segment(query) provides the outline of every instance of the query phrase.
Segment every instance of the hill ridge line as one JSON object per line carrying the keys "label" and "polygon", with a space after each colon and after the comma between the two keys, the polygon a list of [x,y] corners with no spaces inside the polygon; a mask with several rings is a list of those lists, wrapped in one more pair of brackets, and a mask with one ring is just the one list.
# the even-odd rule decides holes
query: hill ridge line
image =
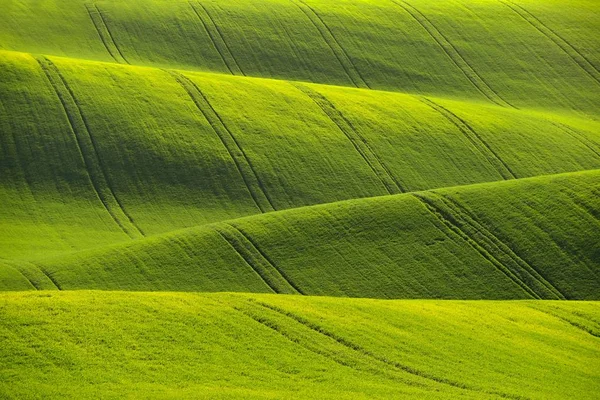
{"label": "hill ridge line", "polygon": [[[83,58],[49,54],[43,54],[44,57],[49,57],[62,59],[71,62],[82,62],[100,64],[107,64],[124,67],[159,70],[170,70],[193,74],[217,76],[228,78],[235,78],[257,80],[262,80],[274,82],[284,82],[290,84],[313,85],[352,90],[367,90],[378,93],[386,93],[395,95],[414,96],[425,96],[432,97],[439,100],[449,101],[476,106],[487,107],[489,106],[507,108],[486,100],[480,101],[477,99],[469,97],[447,97],[445,93],[424,93],[393,90],[371,89],[359,88],[352,86],[319,82],[305,81],[248,75],[234,75],[226,73],[194,69],[166,68],[153,65],[139,64],[124,64],[111,61]],[[536,118],[543,118],[542,115],[565,115],[582,120],[582,115],[594,122],[600,121],[598,114],[575,113],[571,110],[560,108],[555,109],[523,108],[514,108],[514,110],[522,112],[530,112],[535,113]],[[0,49],[0,52],[21,54],[36,57],[35,53],[8,49]]]}
{"label": "hill ridge line", "polygon": [[[221,224],[228,224],[232,225],[242,221],[250,220],[261,217],[274,214],[296,212],[299,210],[325,208],[342,204],[367,201],[399,196],[415,196],[441,190],[456,189],[462,189],[485,186],[512,184],[547,178],[594,173],[600,173],[600,169],[592,169],[589,170],[536,176],[511,180],[503,180],[465,185],[451,186],[420,191],[402,193],[390,195],[384,195],[341,200],[332,202],[309,205],[273,211],[268,213],[250,215],[204,224],[183,228],[176,229],[150,236],[130,241],[110,244],[101,246],[77,250],[60,254],[50,257],[50,259],[59,259],[63,257],[67,254],[72,255],[102,249],[117,248],[129,245],[144,240],[151,240],[162,237],[167,238],[199,230],[213,230]],[[27,262],[31,263],[33,261],[27,260],[15,260],[15,262]],[[31,259],[35,261],[38,259]]]}
{"label": "hill ridge line", "polygon": [[256,171],[251,164],[250,160],[234,135],[227,127],[217,112],[197,85],[187,77],[181,73],[171,70],[163,70],[172,76],[187,93],[197,108],[209,123],[212,129],[219,138],[236,166],[253,200],[260,211],[264,213],[276,209],[268,195]]}
{"label": "hill ridge line", "polygon": [[[98,197],[106,210],[118,226],[132,239],[145,235],[141,229],[136,225],[131,217],[127,212],[113,190],[97,150],[96,145],[75,97],[64,78],[53,62],[43,56],[35,59],[53,88],[65,113],[83,160],[91,183]],[[120,217],[116,210],[120,210],[125,218]],[[72,105],[68,104],[70,98]]]}

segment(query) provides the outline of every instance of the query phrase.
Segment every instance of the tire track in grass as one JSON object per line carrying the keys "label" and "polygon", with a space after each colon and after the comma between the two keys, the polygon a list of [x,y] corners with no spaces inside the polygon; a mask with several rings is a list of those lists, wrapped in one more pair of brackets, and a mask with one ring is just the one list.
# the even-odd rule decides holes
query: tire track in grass
{"label": "tire track in grass", "polygon": [[96,194],[106,210],[115,222],[130,238],[134,239],[145,236],[141,229],[136,225],[114,192],[103,163],[98,153],[95,141],[89,130],[88,124],[72,91],[56,66],[48,59],[44,57],[35,58],[55,91],[63,108],[83,160],[91,182]]}
{"label": "tire track in grass", "polygon": [[395,178],[389,169],[371,147],[363,136],[359,134],[352,124],[326,97],[305,85],[293,83],[294,86],[308,96],[329,118],[338,128],[344,134],[381,182],[389,194],[393,194],[402,193],[406,191]]}
{"label": "tire track in grass", "polygon": [[574,327],[596,338],[600,338],[600,333],[597,332],[575,321],[573,321],[567,318],[547,310],[532,305],[528,305],[529,308],[533,309],[558,319],[569,324]]}
{"label": "tire track in grass", "polygon": [[208,35],[213,45],[221,57],[231,74],[245,76],[229,47],[223,37],[222,33],[205,7],[200,2],[189,3],[189,4],[195,14],[202,24]]}
{"label": "tire track in grass", "polygon": [[104,46],[113,59],[118,63],[123,63],[130,64],[121,51],[115,41],[102,14],[97,5],[87,3],[85,6],[96,30]]}
{"label": "tire track in grass", "polygon": [[600,158],[600,150],[596,149],[597,145],[591,141],[582,134],[574,129],[565,124],[551,120],[547,120],[552,124],[566,133],[573,138],[578,141],[596,155]]}
{"label": "tire track in grass", "polygon": [[3,265],[4,268],[7,268],[16,272],[20,275],[27,281],[28,281],[32,288],[36,290],[40,290],[40,288],[38,284],[34,283],[30,277],[25,274],[22,270],[14,265],[12,265],[5,259],[0,257],[0,265]]}
{"label": "tire track in grass", "polygon": [[459,130],[479,151],[498,172],[504,179],[516,179],[517,177],[511,169],[468,123],[446,108],[425,97],[418,97],[419,100],[433,109],[459,129]]}
{"label": "tire track in grass", "polygon": [[357,88],[366,88],[370,89],[364,78],[347,53],[337,40],[330,29],[314,9],[310,6],[301,0],[291,0],[305,15],[311,22],[318,31],[323,39],[330,48],[350,79]]}
{"label": "tire track in grass", "polygon": [[[3,258],[0,258],[1,262],[17,270],[30,281],[33,286],[38,290],[48,290],[48,288],[43,286],[39,280],[43,276],[42,280],[54,287],[55,289],[60,290],[56,283],[48,277],[48,274],[41,269],[41,267],[29,261],[19,260],[11,260]],[[41,273],[41,275],[32,274],[32,271],[27,269],[24,265],[29,266],[32,270],[37,271]]]}
{"label": "tire track in grass", "polygon": [[561,36],[542,22],[537,17],[521,6],[511,1],[499,0],[499,2],[503,4],[514,12],[533,27],[553,42],[579,66],[583,70],[593,79],[600,84],[600,73],[589,60],[567,41]]}
{"label": "tire track in grass", "polygon": [[221,118],[197,85],[184,75],[178,72],[171,70],[164,70],[168,73],[178,82],[187,93],[198,109],[206,119],[225,147],[237,168],[250,194],[256,205],[262,213],[275,210],[272,202],[266,191],[264,186],[246,154],[235,137],[226,126]]}
{"label": "tire track in grass", "polygon": [[417,199],[436,219],[462,239],[498,270],[511,280],[530,296],[536,299],[542,299],[537,293],[527,285],[483,246],[471,236],[461,229],[461,225],[456,219],[454,215],[449,212],[445,207],[441,207],[435,203],[433,199],[422,193],[410,194]]}
{"label": "tire track in grass", "polygon": [[403,9],[424,29],[428,32],[431,37],[443,50],[451,60],[463,73],[476,89],[491,101],[500,106],[516,108],[503,98],[486,83],[486,82],[466,60],[455,47],[446,37],[427,17],[416,8],[403,0],[389,0]]}
{"label": "tire track in grass", "polygon": [[520,399],[522,397],[505,393],[493,391],[488,391],[448,379],[439,377],[429,373],[398,362],[381,355],[375,353],[347,339],[316,324],[309,320],[294,313],[274,305],[252,299],[248,303],[255,303],[256,305],[277,313],[319,334],[336,342],[351,351],[376,362],[384,364],[397,370],[405,372],[411,375],[441,384],[451,386],[458,389],[496,395],[503,398]]}
{"label": "tire track in grass", "polygon": [[479,235],[482,238],[477,242],[497,259],[501,261],[508,268],[522,281],[542,298],[548,298],[548,296],[565,301],[566,297],[557,287],[556,288],[544,274],[519,256],[512,248],[501,240],[476,219],[471,213],[448,195],[432,193],[435,197],[447,207],[449,212],[453,213],[462,230],[466,232],[472,239]]}
{"label": "tire track in grass", "polygon": [[223,223],[216,226],[215,229],[219,235],[229,243],[232,247],[275,293],[282,294],[303,294],[296,285],[292,284],[288,278],[275,266],[255,244],[249,237],[233,225],[227,223]]}

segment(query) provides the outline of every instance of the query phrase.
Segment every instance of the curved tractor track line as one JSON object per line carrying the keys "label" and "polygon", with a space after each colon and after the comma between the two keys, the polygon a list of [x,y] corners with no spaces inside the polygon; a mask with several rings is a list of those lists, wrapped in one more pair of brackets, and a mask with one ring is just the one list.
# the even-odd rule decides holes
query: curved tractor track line
{"label": "curved tractor track line", "polygon": [[326,97],[305,85],[294,83],[292,84],[310,98],[319,107],[347,138],[351,142],[355,149],[364,160],[383,185],[389,194],[396,194],[405,192],[405,191],[386,165],[374,151],[363,136],[359,134],[352,124]]}
{"label": "curved tractor track line", "polygon": [[428,32],[431,37],[443,50],[451,60],[463,73],[476,89],[491,101],[500,106],[516,108],[502,97],[486,83],[486,82],[466,60],[459,52],[456,48],[427,17],[416,8],[405,1],[401,0],[389,0],[404,10],[424,29]]}
{"label": "curved tractor track line", "polygon": [[104,46],[113,59],[118,63],[123,63],[130,64],[121,51],[109,29],[103,16],[97,5],[93,4],[84,4],[95,28]]}
{"label": "curved tractor track line", "polygon": [[115,193],[113,189],[104,165],[99,155],[95,141],[89,130],[88,124],[82,113],[79,105],[71,89],[57,67],[48,59],[43,56],[36,59],[59,99],[65,113],[87,171],[94,190],[106,210],[115,222],[130,238],[134,239],[145,236],[143,232],[134,222]]}
{"label": "curved tractor track line", "polygon": [[454,214],[455,220],[460,222],[462,230],[466,232],[472,239],[477,235],[483,236],[478,241],[479,245],[491,254],[511,271],[516,276],[539,295],[541,298],[548,298],[548,295],[555,299],[565,300],[566,296],[545,277],[543,273],[518,255],[509,245],[505,243],[476,219],[465,207],[461,205],[454,199],[447,195],[434,193],[433,194],[448,209],[447,211]]}
{"label": "curved tractor track line", "polygon": [[245,75],[223,37],[222,33],[207,10],[204,5],[198,2],[193,3],[191,1],[189,4],[195,14],[202,24],[216,50],[219,54],[231,74],[245,76]]}
{"label": "curved tractor track line", "polygon": [[516,179],[517,177],[511,169],[468,123],[446,108],[426,97],[417,97],[421,102],[427,105],[436,111],[455,126],[479,151],[498,172],[505,180],[510,179]]}
{"label": "curved tractor track line", "polygon": [[567,41],[557,33],[542,22],[537,17],[521,6],[511,1],[499,0],[498,1],[509,8],[537,30],[553,42],[579,66],[584,71],[600,85],[600,73],[589,60]]}
{"label": "curved tractor track line", "polygon": [[235,137],[225,124],[219,115],[197,85],[184,75],[178,72],[171,70],[163,70],[173,77],[186,92],[197,108],[209,123],[213,130],[219,138],[232,159],[250,194],[258,209],[262,212],[266,212],[276,210],[251,162]]}
{"label": "curved tractor track line", "polygon": [[291,0],[291,2],[299,8],[311,22],[318,31],[325,42],[330,48],[352,82],[357,88],[365,88],[370,89],[370,87],[365,80],[362,75],[345,50],[334,36],[331,30],[313,8],[301,0]]}
{"label": "curved tractor track line", "polygon": [[503,398],[520,399],[520,397],[506,393],[491,391],[485,391],[478,388],[448,379],[435,376],[429,373],[398,362],[381,355],[376,354],[369,350],[351,341],[312,322],[305,318],[294,313],[274,305],[252,299],[248,299],[248,303],[253,303],[263,308],[279,314],[319,334],[336,342],[345,348],[362,356],[383,364],[396,370],[402,371],[414,376],[421,378],[440,384],[451,386],[459,389],[481,393],[492,394]]}
{"label": "curved tractor track line", "polygon": [[231,246],[274,292],[278,294],[299,294],[301,293],[296,286],[291,283],[281,272],[264,254],[247,235],[231,224],[223,223],[214,228],[220,236],[228,242]]}
{"label": "curved tractor track line", "polygon": [[476,251],[493,266],[516,284],[525,292],[529,294],[532,298],[541,299],[540,295],[532,289],[494,256],[487,251],[486,248],[460,227],[455,221],[454,217],[445,210],[436,205],[432,199],[421,193],[414,193],[413,196],[440,222],[451,231],[457,235]]}

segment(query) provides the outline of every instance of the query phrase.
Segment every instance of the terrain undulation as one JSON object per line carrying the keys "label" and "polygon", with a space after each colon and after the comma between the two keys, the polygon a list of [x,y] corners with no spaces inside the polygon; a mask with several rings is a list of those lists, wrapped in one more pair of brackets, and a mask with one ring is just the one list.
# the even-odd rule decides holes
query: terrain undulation
{"label": "terrain undulation", "polygon": [[426,398],[593,399],[600,391],[600,5],[597,1],[519,0],[199,0],[101,0],[3,0],[0,4],[0,397],[20,399],[75,398],[310,398],[321,399]]}

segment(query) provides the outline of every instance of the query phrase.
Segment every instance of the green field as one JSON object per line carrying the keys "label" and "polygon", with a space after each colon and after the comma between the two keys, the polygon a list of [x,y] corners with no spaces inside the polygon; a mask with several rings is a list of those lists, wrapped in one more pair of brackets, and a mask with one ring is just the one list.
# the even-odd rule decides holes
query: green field
{"label": "green field", "polygon": [[453,0],[128,0],[3,0],[0,7],[0,397],[15,398],[592,398],[600,391],[600,342],[600,2],[589,0]]}

